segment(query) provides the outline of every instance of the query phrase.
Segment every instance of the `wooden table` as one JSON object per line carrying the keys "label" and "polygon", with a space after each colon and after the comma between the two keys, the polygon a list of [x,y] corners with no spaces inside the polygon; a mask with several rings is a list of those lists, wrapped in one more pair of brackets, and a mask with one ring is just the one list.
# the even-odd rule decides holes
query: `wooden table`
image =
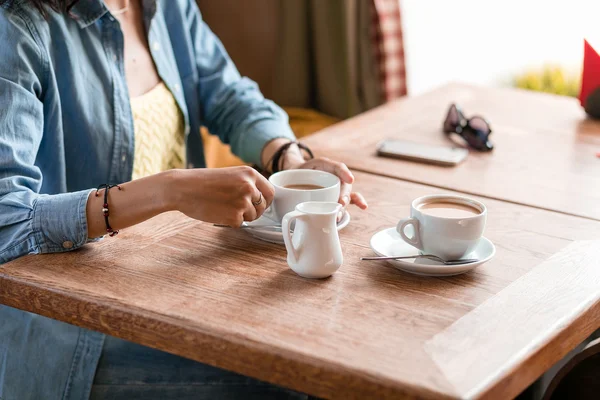
{"label": "wooden table", "polygon": [[[344,162],[353,169],[459,191],[600,220],[600,159],[595,156],[600,150],[600,122],[588,121],[577,99],[512,89],[494,89],[452,84],[418,97],[402,99],[330,127],[306,139],[306,143],[318,153]],[[449,145],[449,141],[442,132],[442,124],[451,101],[459,104],[467,116],[482,115],[490,121],[493,132],[491,137],[496,149],[490,153],[472,152],[465,162],[455,167],[442,167],[378,157],[375,146],[383,139],[396,138],[424,143]]]}
{"label": "wooden table", "polygon": [[396,398],[401,396],[431,398],[506,398],[516,395],[600,325],[600,224],[596,221],[484,198],[490,214],[485,234],[498,247],[495,258],[467,275],[445,278],[423,278],[403,273],[384,263],[358,261],[359,256],[372,254],[367,243],[374,232],[391,226],[408,212],[412,198],[442,191],[430,187],[357,172],[357,188],[371,201],[369,211],[352,210],[352,223],[340,234],[346,264],[328,280],[304,280],[287,268],[284,247],[254,240],[243,232],[214,227],[171,212],[72,253],[24,257],[0,267],[0,303],[106,333],[308,393],[329,398]]}

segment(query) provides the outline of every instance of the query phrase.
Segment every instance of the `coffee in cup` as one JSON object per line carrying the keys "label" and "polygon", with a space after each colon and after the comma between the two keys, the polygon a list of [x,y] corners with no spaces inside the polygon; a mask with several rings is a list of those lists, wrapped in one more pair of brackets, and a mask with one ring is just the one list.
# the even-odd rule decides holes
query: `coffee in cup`
{"label": "coffee in cup", "polygon": [[470,205],[446,201],[441,201],[437,202],[435,201],[430,203],[426,203],[418,206],[419,211],[425,214],[445,218],[465,218],[481,214],[480,210]]}
{"label": "coffee in cup", "polygon": [[290,185],[286,185],[283,187],[287,189],[304,190],[312,190],[323,189],[324,187],[319,185],[307,184],[288,184]]}
{"label": "coffee in cup", "polygon": [[340,194],[340,179],[336,176],[328,172],[316,170],[307,170],[300,169],[296,170],[289,170],[278,172],[272,175],[269,180],[275,189],[275,196],[270,208],[265,212],[265,216],[277,222],[281,222],[282,218],[289,212],[294,211],[297,205],[304,202],[337,202]]}
{"label": "coffee in cup", "polygon": [[[487,216],[487,208],[480,202],[463,196],[453,195],[432,195],[422,197],[413,201],[411,205],[411,217],[400,221],[397,226],[397,230],[403,240],[427,254],[432,254],[447,260],[460,259],[472,252],[483,234]],[[412,226],[412,235],[407,229]]]}

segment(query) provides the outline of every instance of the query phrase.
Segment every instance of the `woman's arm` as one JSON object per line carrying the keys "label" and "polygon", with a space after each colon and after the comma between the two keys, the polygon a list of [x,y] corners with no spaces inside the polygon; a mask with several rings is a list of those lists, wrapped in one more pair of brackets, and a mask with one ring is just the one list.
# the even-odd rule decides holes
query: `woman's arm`
{"label": "woman's arm", "polygon": [[202,112],[203,121],[211,133],[217,135],[223,143],[230,144],[232,152],[248,163],[262,166],[261,155],[266,144],[277,138],[295,140],[294,135],[290,127],[287,114],[273,102],[264,98],[256,83],[246,77],[242,78],[220,41],[203,21],[195,1],[191,0],[182,0],[187,5],[185,17],[193,44],[199,83],[199,91],[201,110],[189,110],[193,112]]}
{"label": "woman's arm", "polygon": [[44,84],[46,77],[44,54],[33,38],[31,29],[17,13],[0,8],[0,43],[11,43],[0,47],[0,264],[9,260],[28,253],[43,253],[64,251],[63,242],[73,243],[73,247],[81,246],[87,241],[86,206],[89,191],[48,195],[40,195],[42,176],[35,162],[43,134],[43,103],[39,100],[44,94]]}
{"label": "woman's arm", "polygon": [[[285,112],[271,101],[265,99],[256,84],[247,78],[242,78],[220,41],[203,21],[195,1],[191,0],[183,0],[187,3],[186,18],[194,46],[199,82],[202,111],[205,121],[210,132],[219,136],[222,142],[230,144],[232,151],[246,162],[256,164],[264,168],[269,168],[268,162],[276,150],[285,143],[295,139]],[[342,181],[340,202],[344,205],[355,204],[364,209],[367,205],[363,197],[351,191],[354,178],[345,165],[322,158],[305,162],[297,146],[291,146],[283,160],[284,169],[297,168],[316,168],[331,172],[339,176]]]}
{"label": "woman's arm", "polygon": [[[33,39],[32,30],[17,14],[0,9],[0,43],[10,42],[12,46],[0,46],[0,264],[26,254],[61,252],[81,247],[91,238],[107,233],[102,211],[104,195],[96,197],[92,188],[76,192],[53,194],[39,194],[42,187],[42,173],[35,163],[44,133],[44,105],[42,101],[47,73],[44,57],[45,53]],[[254,220],[272,201],[273,189],[265,178],[248,166],[215,170],[197,169],[171,171],[123,184],[122,190],[112,189],[109,193],[109,221],[114,230],[138,223],[167,210],[178,210],[193,218],[238,226],[245,220]]]}
{"label": "woman's arm", "polygon": [[[244,221],[251,221],[259,217],[272,202],[274,194],[273,188],[267,180],[251,167],[231,167],[233,168],[209,169],[172,170],[119,185],[122,191],[115,187],[110,190],[108,195],[109,213],[109,223],[114,230],[122,229],[142,222],[163,212],[177,210],[193,218],[207,222],[224,224],[237,227]],[[86,209],[88,237],[92,238],[106,234],[106,227],[103,214],[104,188],[97,197],[94,190],[89,196]]]}
{"label": "woman's arm", "polygon": [[[109,223],[114,230],[122,229],[137,224],[153,217],[163,212],[175,210],[174,200],[168,195],[172,192],[169,186],[173,186],[173,172],[166,172],[118,185],[123,189],[121,191],[114,187],[108,192],[109,216]],[[106,226],[102,210],[104,201],[104,189],[98,192],[98,196],[95,195],[96,191],[92,191],[88,197],[86,209],[87,227],[87,234],[89,238],[95,238],[106,234]]]}

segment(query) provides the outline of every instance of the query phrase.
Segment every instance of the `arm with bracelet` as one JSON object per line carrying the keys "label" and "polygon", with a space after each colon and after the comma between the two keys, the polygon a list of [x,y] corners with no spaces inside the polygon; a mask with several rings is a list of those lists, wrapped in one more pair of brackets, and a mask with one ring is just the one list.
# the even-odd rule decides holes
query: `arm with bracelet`
{"label": "arm with bracelet", "polygon": [[[51,40],[46,26],[59,19],[64,23],[84,26],[88,10],[78,2],[71,10],[71,16],[51,14],[48,21],[33,10],[16,7],[8,11],[0,8],[0,39],[11,38],[15,45],[0,48],[0,133],[0,263],[31,253],[47,253],[73,250],[93,239],[139,223],[163,212],[176,210],[198,220],[235,226],[257,219],[272,202],[274,192],[272,186],[261,174],[249,167],[236,167],[213,170],[203,168],[165,170],[132,180],[131,170],[132,146],[131,118],[126,113],[120,118],[111,119],[111,110],[129,110],[129,97],[108,95],[103,99],[93,98],[85,86],[86,77],[78,76],[80,68],[65,72],[47,55],[60,51],[54,48],[59,41]],[[187,5],[183,9],[169,8],[172,19],[180,18],[189,33],[190,61],[193,71],[186,71],[190,79],[184,81],[184,93],[198,93],[175,98],[185,102],[181,111],[192,130],[204,124],[246,162],[255,164],[270,172],[295,168],[321,169],[338,175],[342,182],[340,202],[344,205],[354,203],[364,208],[366,204],[360,195],[351,193],[352,175],[345,165],[323,158],[312,158],[310,151],[301,151],[289,126],[287,116],[278,106],[263,97],[255,83],[241,77],[220,42],[202,20],[194,2],[180,2]],[[111,85],[113,65],[95,65],[92,58],[106,49],[72,48],[71,52],[81,52],[77,57],[93,73],[90,85],[101,84]],[[190,164],[202,168],[202,150],[196,134],[189,134],[188,159],[201,160]],[[131,93],[136,88],[137,73],[126,70],[126,77],[117,72],[118,87],[130,86]],[[75,89],[66,90],[58,84],[62,79],[62,74],[69,75]],[[180,76],[159,77],[167,81],[180,82]],[[121,134],[122,149],[112,141]],[[94,35],[94,30],[82,31],[81,35]]]}
{"label": "arm with bracelet", "polygon": [[[115,64],[94,64],[95,57],[100,55],[109,60],[103,53],[106,49],[75,47],[69,50],[91,72],[90,76],[81,76],[79,67],[64,71],[47,55],[61,52],[60,40],[51,40],[48,26],[73,26],[72,30],[87,38],[97,39],[95,30],[79,30],[87,27],[86,21],[101,17],[110,23],[107,14],[92,14],[94,8],[78,2],[68,14],[51,13],[47,19],[31,6],[11,5],[0,9],[0,42],[11,40],[15,46],[0,46],[0,213],[0,264],[24,255],[68,251],[81,247],[90,240],[139,223],[163,212],[177,210],[197,219],[236,226],[259,217],[272,200],[273,189],[266,179],[250,167],[210,170],[202,168],[166,170],[131,181],[132,145],[131,116],[112,117],[111,110],[130,110],[125,90],[113,96],[110,90],[113,73],[118,77],[116,87],[125,87],[128,83]],[[202,88],[198,96],[178,97],[189,102],[181,111],[189,111],[186,117],[192,127],[199,127],[201,112],[205,122],[246,161],[259,163],[261,153],[266,144],[277,138],[294,139],[283,110],[264,99],[253,82],[240,77],[219,41],[202,21],[194,3],[189,2],[185,9],[170,7],[171,18],[179,18],[187,27],[195,53],[189,64],[197,69],[188,90],[193,93],[192,84]],[[86,85],[107,85],[103,98],[96,98]],[[201,144],[195,143],[188,155],[201,160]],[[111,190],[105,194],[102,187],[93,195],[99,185],[119,184],[121,190]],[[164,76],[173,82],[180,82],[180,75]],[[65,78],[72,82],[70,86],[57,85]],[[53,35],[72,35],[71,31],[59,32]],[[67,52],[62,58],[72,57]]]}

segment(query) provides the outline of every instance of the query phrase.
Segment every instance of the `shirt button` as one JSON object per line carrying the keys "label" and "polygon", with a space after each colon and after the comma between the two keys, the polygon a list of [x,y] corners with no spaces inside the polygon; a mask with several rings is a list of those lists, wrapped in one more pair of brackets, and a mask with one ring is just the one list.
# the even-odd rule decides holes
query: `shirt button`
{"label": "shirt button", "polygon": [[64,241],[62,245],[64,249],[71,249],[73,246],[73,242],[69,241]]}
{"label": "shirt button", "polygon": [[114,21],[114,17],[112,16],[110,16],[108,17],[110,21]]}
{"label": "shirt button", "polygon": [[152,45],[153,50],[155,51],[159,51],[160,49],[160,44],[156,41],[154,41]]}
{"label": "shirt button", "polygon": [[125,162],[127,158],[125,153],[123,153],[121,159],[123,163]]}
{"label": "shirt button", "polygon": [[181,88],[179,84],[175,84],[174,87],[175,91],[179,93],[181,90]]}

